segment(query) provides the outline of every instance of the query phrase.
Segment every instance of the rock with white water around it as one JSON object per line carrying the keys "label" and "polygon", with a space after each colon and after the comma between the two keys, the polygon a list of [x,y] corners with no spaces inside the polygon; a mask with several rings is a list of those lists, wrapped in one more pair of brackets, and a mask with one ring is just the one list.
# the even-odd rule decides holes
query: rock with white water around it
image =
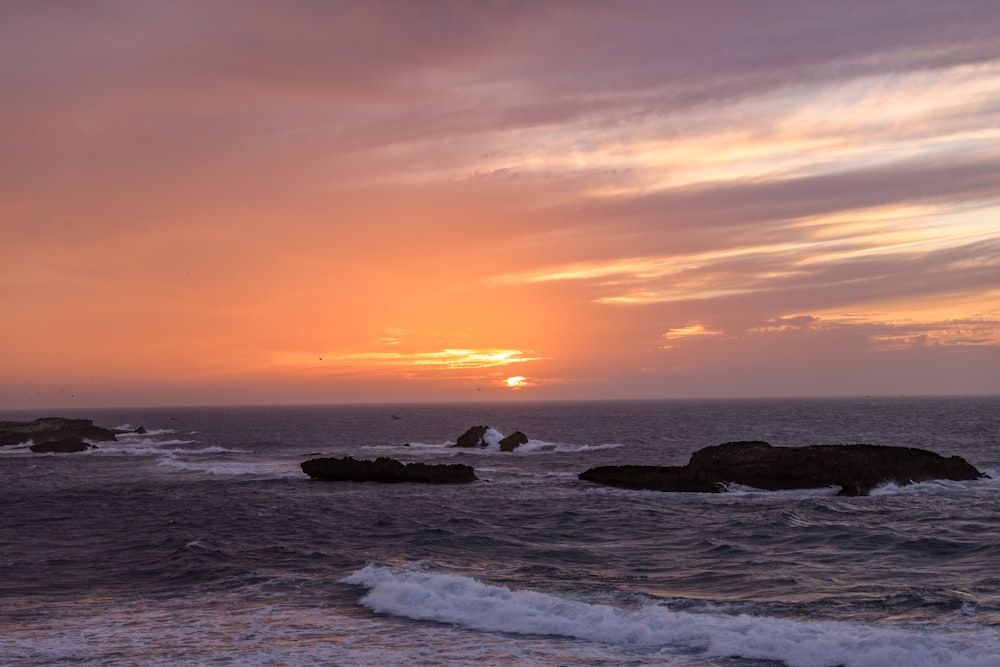
{"label": "rock with white water around it", "polygon": [[[464,433],[458,437],[453,447],[478,448],[483,448],[488,447],[490,443],[487,441],[486,437],[490,430],[488,426],[479,425],[471,427]],[[515,432],[499,440],[498,443],[499,447],[502,452],[510,452],[515,450],[519,446],[528,442],[528,437],[523,433],[519,431]]]}
{"label": "rock with white water around it", "polygon": [[485,435],[490,427],[481,425],[470,427],[467,431],[457,438],[454,447],[465,447],[472,448],[477,447],[482,448],[488,445],[485,439]]}
{"label": "rock with white water around it", "polygon": [[[54,451],[35,448],[47,443],[76,439],[82,441],[100,442],[117,440],[115,433],[108,429],[96,426],[88,419],[73,419],[57,417],[47,417],[28,422],[6,421],[0,422],[0,446],[10,446],[32,441],[32,451]],[[62,445],[68,449],[58,451],[81,451],[89,446],[74,450],[69,443]]]}
{"label": "rock with white water around it", "polygon": [[375,461],[357,460],[352,457],[342,458],[320,458],[304,461],[301,465],[304,472],[312,478],[325,481],[343,481],[395,483],[409,482],[435,484],[453,484],[473,482],[477,480],[474,470],[471,466],[460,464],[445,464],[405,463],[386,457],[379,457]]}
{"label": "rock with white water around it", "polygon": [[528,437],[520,431],[515,431],[515,432],[505,437],[499,441],[499,447],[502,452],[509,452],[513,451],[522,444],[526,444],[528,441]]}
{"label": "rock with white water around it", "polygon": [[875,487],[891,483],[901,485],[940,479],[963,481],[988,477],[959,456],[944,457],[936,453],[916,448],[878,445],[821,445],[801,447],[773,447],[766,442],[742,441],[721,444],[696,451],[684,467],[640,466],[604,466],[589,469],[578,476],[582,480],[624,488],[684,492],[721,492],[730,484],[739,484],[765,490],[807,489],[840,486],[840,495],[851,496],[867,495]]}

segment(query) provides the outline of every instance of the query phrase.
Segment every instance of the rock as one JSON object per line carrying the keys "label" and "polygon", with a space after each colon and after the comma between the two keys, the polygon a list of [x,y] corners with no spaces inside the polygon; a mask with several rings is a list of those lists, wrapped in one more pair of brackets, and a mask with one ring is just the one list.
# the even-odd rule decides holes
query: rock
{"label": "rock", "polygon": [[488,443],[484,439],[485,433],[489,430],[489,426],[472,426],[457,439],[454,447],[486,447]]}
{"label": "rock", "polygon": [[642,465],[617,465],[591,468],[578,475],[579,479],[609,486],[631,489],[682,492],[707,492],[718,493],[724,490],[724,483],[699,471],[684,467],[669,467]]}
{"label": "rock", "polygon": [[24,442],[31,441],[36,445],[73,438],[83,439],[91,441],[117,441],[114,431],[100,427],[94,426],[93,421],[88,419],[72,419],[56,417],[39,418],[30,422],[20,422],[8,421],[0,422],[0,446],[16,445]]}
{"label": "rock", "polygon": [[499,447],[502,452],[507,452],[514,451],[519,445],[528,443],[528,437],[520,431],[515,431],[515,432],[505,437],[499,441]]}
{"label": "rock", "polygon": [[128,434],[146,434],[147,432],[144,426],[140,426],[134,429],[114,429],[112,432],[117,435]]}
{"label": "rock", "polygon": [[959,456],[946,458],[932,452],[915,448],[873,445],[823,445],[800,447],[772,447],[767,442],[745,441],[725,443],[696,451],[685,467],[633,466],[606,466],[590,469],[579,475],[580,479],[617,487],[669,491],[719,492],[725,489],[725,485],[735,483],[766,490],[804,489],[841,486],[840,495],[866,495],[875,487],[889,483],[901,485],[937,479],[972,480],[988,477]]}
{"label": "rock", "polygon": [[29,449],[33,452],[40,453],[47,453],[51,452],[64,453],[68,453],[84,451],[92,448],[96,448],[96,446],[86,442],[77,436],[70,436],[57,440],[46,440],[40,443],[32,444]]}
{"label": "rock", "polygon": [[462,464],[436,464],[414,463],[405,464],[387,457],[379,457],[375,461],[357,460],[351,457],[343,458],[322,458],[307,460],[301,464],[302,470],[312,478],[327,481],[371,481],[387,483],[411,482],[437,484],[449,484],[473,482],[477,480],[473,467]]}
{"label": "rock", "polygon": [[[485,438],[486,433],[490,430],[488,426],[473,426],[460,436],[453,447],[476,448],[474,447],[484,448],[489,445]],[[528,437],[520,431],[517,431],[505,437],[499,441],[500,450],[504,452],[509,452],[514,450],[520,445],[528,442]]]}

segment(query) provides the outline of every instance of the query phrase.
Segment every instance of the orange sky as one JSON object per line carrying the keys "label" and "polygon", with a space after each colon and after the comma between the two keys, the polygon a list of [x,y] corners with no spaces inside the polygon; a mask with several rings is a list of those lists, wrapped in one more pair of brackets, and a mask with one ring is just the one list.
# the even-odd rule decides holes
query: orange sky
{"label": "orange sky", "polygon": [[727,5],[687,2],[52,2],[14,1],[0,5],[0,397],[0,409],[154,405],[520,399],[1000,393],[1000,12],[1000,4],[973,2],[750,2]]}

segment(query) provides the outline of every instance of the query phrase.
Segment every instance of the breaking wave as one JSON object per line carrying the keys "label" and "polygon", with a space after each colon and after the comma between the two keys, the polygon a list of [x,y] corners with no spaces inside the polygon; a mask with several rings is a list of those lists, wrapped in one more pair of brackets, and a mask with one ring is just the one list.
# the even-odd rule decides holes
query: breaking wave
{"label": "breaking wave", "polygon": [[401,567],[370,564],[340,581],[369,589],[359,603],[378,613],[425,621],[436,621],[474,630],[529,635],[551,635],[621,646],[651,646],[714,657],[730,657],[778,661],[790,667],[872,667],[895,664],[917,667],[996,667],[1000,641],[984,627],[967,628],[959,635],[937,630],[870,625],[850,622],[796,620],[754,615],[673,611],[660,601],[650,599],[644,606],[630,607],[588,602],[563,596],[485,584],[471,577],[443,571],[430,563],[423,562]]}

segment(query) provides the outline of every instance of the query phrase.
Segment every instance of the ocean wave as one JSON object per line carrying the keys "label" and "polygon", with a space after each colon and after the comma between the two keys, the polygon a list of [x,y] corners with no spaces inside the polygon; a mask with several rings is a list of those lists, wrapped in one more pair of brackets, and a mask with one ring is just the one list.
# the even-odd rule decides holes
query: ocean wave
{"label": "ocean wave", "polygon": [[468,576],[444,571],[426,562],[397,567],[371,563],[340,581],[369,589],[359,602],[374,612],[418,620],[441,622],[475,630],[526,635],[552,635],[621,646],[655,646],[714,657],[778,661],[790,667],[871,667],[896,663],[913,667],[996,667],[1000,644],[995,634],[986,628],[964,627],[962,634],[952,635],[941,630],[911,629],[832,621],[805,621],[746,614],[676,612],[654,599],[644,606],[628,608],[576,600],[569,597],[486,584]]}

